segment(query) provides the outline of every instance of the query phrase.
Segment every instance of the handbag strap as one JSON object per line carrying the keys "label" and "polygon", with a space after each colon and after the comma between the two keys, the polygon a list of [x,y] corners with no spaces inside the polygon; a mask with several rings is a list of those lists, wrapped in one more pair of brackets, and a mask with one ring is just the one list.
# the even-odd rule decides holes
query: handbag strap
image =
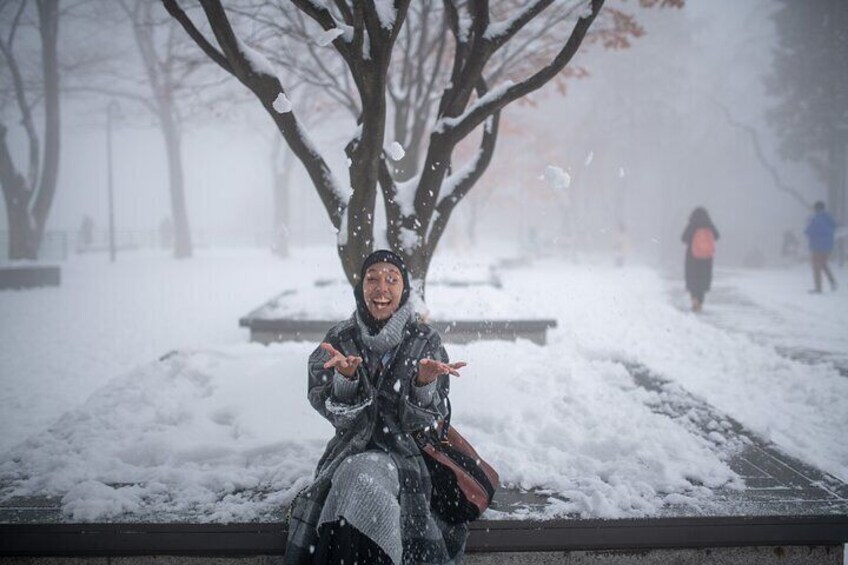
{"label": "handbag strap", "polygon": [[450,424],[452,409],[449,397],[445,396],[444,401],[447,406],[447,413],[443,421],[442,427],[439,434],[439,440],[446,443]]}

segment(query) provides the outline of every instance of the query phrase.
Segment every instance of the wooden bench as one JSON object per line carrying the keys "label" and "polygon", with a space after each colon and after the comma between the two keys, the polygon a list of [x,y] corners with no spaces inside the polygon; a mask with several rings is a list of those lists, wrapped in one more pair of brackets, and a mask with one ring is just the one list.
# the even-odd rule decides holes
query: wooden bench
{"label": "wooden bench", "polygon": [[59,286],[61,281],[61,272],[59,266],[51,265],[18,265],[0,267],[0,290],[9,289],[18,289],[48,286]]}
{"label": "wooden bench", "polygon": [[[547,341],[547,330],[558,326],[555,319],[531,319],[526,320],[432,320],[428,323],[437,330],[445,342],[462,344],[480,340],[515,340],[519,338],[527,339],[543,346]],[[300,341],[319,342],[324,338],[327,331],[340,320],[302,320],[282,318],[264,318],[257,310],[239,320],[239,326],[249,328],[251,341],[265,344],[287,341]]]}

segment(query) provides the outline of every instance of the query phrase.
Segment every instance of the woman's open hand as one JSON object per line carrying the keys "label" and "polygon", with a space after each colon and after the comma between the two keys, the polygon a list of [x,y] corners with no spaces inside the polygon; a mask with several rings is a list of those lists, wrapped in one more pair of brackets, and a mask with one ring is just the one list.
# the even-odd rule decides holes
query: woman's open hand
{"label": "woman's open hand", "polygon": [[324,365],[325,369],[333,368],[347,378],[352,379],[355,375],[356,371],[363,361],[361,357],[352,355],[346,356],[342,353],[334,348],[331,344],[324,342],[319,346],[329,353],[331,357]]}
{"label": "woman's open hand", "polygon": [[426,385],[437,379],[440,375],[447,374],[455,376],[460,376],[458,370],[466,366],[466,362],[446,363],[430,359],[422,359],[419,364],[418,373],[416,383],[420,386]]}

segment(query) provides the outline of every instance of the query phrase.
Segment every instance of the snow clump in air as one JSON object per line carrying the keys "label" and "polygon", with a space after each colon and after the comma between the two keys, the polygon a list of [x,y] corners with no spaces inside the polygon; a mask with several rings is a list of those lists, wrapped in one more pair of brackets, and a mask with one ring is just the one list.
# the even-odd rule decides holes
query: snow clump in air
{"label": "snow clump in air", "polygon": [[570,175],[561,168],[553,165],[547,165],[543,175],[544,180],[549,183],[550,186],[556,190],[564,190],[570,186],[571,179]]}
{"label": "snow clump in air", "polygon": [[390,158],[394,161],[399,161],[405,157],[405,151],[401,144],[394,140],[389,148],[385,149]]}
{"label": "snow clump in air", "polygon": [[276,99],[274,101],[272,105],[274,110],[281,114],[291,112],[292,108],[292,103],[283,92],[280,92]]}
{"label": "snow clump in air", "polygon": [[406,228],[402,227],[400,230],[400,237],[402,248],[407,251],[412,251],[418,246],[419,242],[419,237],[417,233],[413,230]]}

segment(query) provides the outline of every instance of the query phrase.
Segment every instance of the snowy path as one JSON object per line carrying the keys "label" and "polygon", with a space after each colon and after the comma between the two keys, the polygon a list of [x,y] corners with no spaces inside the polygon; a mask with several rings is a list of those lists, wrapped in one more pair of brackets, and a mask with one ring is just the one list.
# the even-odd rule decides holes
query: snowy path
{"label": "snowy path", "polygon": [[[297,310],[324,318],[346,318],[351,307],[347,291],[329,300],[310,282],[339,276],[333,249],[311,249],[281,263],[259,253],[202,255],[185,264],[142,255],[110,268],[84,261],[70,261],[62,288],[0,294],[3,444],[0,448],[0,498],[55,495],[65,520],[125,519],[227,521],[271,519],[309,476],[331,430],[306,404],[302,363],[315,344],[289,343],[264,347],[245,343],[237,318],[285,288],[298,288]],[[483,342],[447,347],[453,358],[470,362],[451,389],[457,426],[498,469],[506,486],[552,493],[545,509],[510,508],[511,516],[627,517],[661,515],[673,511],[708,514],[755,476],[739,470],[734,461],[749,444],[739,440],[740,430],[844,481],[848,476],[848,449],[841,437],[848,424],[848,381],[831,365],[786,359],[769,340],[757,338],[757,310],[727,309],[738,320],[720,320],[720,300],[701,318],[681,310],[669,296],[668,284],[650,268],[566,264],[548,259],[500,273],[504,289],[432,287],[428,301],[434,316],[478,317],[481,312],[518,317],[555,317],[559,323],[546,347],[529,343]],[[434,275],[481,279],[498,257],[446,258],[434,264]],[[759,279],[743,272],[726,283],[737,296],[769,283],[782,292],[779,272]],[[815,331],[837,352],[846,339],[833,327],[821,323]],[[782,308],[789,329],[795,320],[808,320],[817,303],[794,314],[791,303]],[[830,303],[825,321],[845,327],[845,311]],[[645,366],[656,381],[643,383],[633,375],[633,367]],[[799,335],[783,334],[781,345],[808,345]],[[174,348],[182,352],[160,361],[154,359]]]}
{"label": "snowy path", "polygon": [[[716,275],[718,283],[708,297],[708,307],[704,313],[704,320],[727,331],[745,335],[756,342],[772,346],[782,355],[811,365],[824,364],[830,365],[848,379],[848,312],[848,302],[844,291],[830,292],[814,296],[807,292],[811,276],[807,265],[796,265],[791,268],[772,271],[719,270]],[[836,269],[836,275],[844,278],[845,273]]]}

